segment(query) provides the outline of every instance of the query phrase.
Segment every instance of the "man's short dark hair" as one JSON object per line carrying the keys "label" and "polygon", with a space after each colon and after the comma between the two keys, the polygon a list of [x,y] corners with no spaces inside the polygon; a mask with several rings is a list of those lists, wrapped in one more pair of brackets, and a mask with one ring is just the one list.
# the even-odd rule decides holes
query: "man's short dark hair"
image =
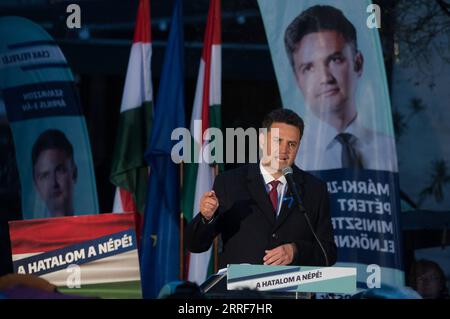
{"label": "man's short dark hair", "polygon": [[303,135],[304,123],[301,117],[296,113],[288,109],[283,108],[279,109],[276,109],[267,114],[262,123],[262,127],[269,129],[274,122],[279,122],[295,126],[300,130],[300,137]]}
{"label": "man's short dark hair", "polygon": [[65,151],[66,155],[73,161],[73,148],[71,144],[63,132],[59,130],[54,129],[50,129],[43,132],[37,139],[32,149],[32,158],[33,170],[39,156],[41,152],[51,149],[56,149],[60,150]]}
{"label": "man's short dark hair", "polygon": [[331,6],[323,5],[317,5],[311,7],[304,11],[293,20],[286,29],[284,39],[286,52],[292,66],[294,66],[293,55],[303,37],[311,33],[326,31],[336,31],[343,35],[346,42],[352,44],[356,53],[357,50],[357,39],[356,30],[352,23],[345,17],[341,10]]}

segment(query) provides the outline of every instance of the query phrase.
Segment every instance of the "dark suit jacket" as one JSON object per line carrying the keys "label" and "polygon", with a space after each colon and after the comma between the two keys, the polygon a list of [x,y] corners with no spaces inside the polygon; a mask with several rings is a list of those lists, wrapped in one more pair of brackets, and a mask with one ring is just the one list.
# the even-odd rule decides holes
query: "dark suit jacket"
{"label": "dark suit jacket", "polygon": [[[191,252],[198,253],[208,250],[217,234],[222,234],[222,251],[219,255],[219,266],[223,268],[230,264],[248,263],[253,264],[263,264],[264,251],[288,243],[295,243],[298,251],[292,264],[297,265],[324,266],[325,262],[322,252],[306,222],[305,217],[298,207],[293,203],[289,208],[289,201],[284,199],[279,216],[275,216],[258,164],[249,164],[236,169],[225,172],[216,177],[213,188],[219,200],[219,207],[211,223],[205,223],[200,213],[191,221],[186,230],[186,245]],[[329,206],[329,199],[326,184],[312,175],[293,166],[293,177],[312,225],[326,252],[331,266],[336,262],[336,246],[334,242]],[[291,196],[289,189],[284,198]]]}

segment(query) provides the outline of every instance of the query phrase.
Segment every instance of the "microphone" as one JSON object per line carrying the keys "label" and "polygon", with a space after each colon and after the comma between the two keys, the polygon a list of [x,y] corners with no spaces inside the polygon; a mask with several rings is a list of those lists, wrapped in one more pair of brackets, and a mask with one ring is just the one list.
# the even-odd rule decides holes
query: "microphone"
{"label": "microphone", "polygon": [[312,226],[301,199],[294,180],[293,177],[293,169],[289,166],[282,168],[282,172],[286,179],[288,185],[288,189],[289,189],[293,197],[295,202],[299,209],[303,214],[307,222],[308,226],[312,233],[315,239],[322,251],[325,260],[326,266],[330,266],[329,265],[328,257],[324,248],[322,244],[316,234]]}
{"label": "microphone", "polygon": [[298,191],[297,190],[296,185],[293,179],[293,169],[289,166],[288,166],[284,168],[283,167],[282,172],[286,179],[288,184],[288,187],[291,193],[294,198],[296,204],[302,213],[306,213],[306,211],[303,205]]}

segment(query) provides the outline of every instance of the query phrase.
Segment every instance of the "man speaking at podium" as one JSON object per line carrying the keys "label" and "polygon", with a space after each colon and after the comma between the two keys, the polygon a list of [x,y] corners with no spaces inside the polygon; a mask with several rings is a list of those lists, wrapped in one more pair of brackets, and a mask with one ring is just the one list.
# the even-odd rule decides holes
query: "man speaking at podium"
{"label": "man speaking at podium", "polygon": [[[293,265],[330,266],[336,262],[336,250],[330,216],[329,201],[326,184],[317,178],[293,165],[300,143],[304,127],[303,120],[293,111],[286,109],[277,109],[268,114],[261,125],[268,130],[260,134],[259,141],[263,154],[260,163],[246,165],[236,169],[224,172],[215,178],[213,190],[202,195],[200,206],[200,212],[189,224],[186,231],[186,241],[188,249],[195,254],[208,250],[216,236],[220,234],[222,238],[222,250],[219,254],[219,268],[225,268],[229,264],[239,264],[243,263],[273,265]],[[302,202],[298,203],[288,184],[294,186]],[[284,176],[282,170],[287,167],[292,167],[294,173]],[[308,217],[312,227],[308,226]],[[312,229],[316,235],[315,239]]]}

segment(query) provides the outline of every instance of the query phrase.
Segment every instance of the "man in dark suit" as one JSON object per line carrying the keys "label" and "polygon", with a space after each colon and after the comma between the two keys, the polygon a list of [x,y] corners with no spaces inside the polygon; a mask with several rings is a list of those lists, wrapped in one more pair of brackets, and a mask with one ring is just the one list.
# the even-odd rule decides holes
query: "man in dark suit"
{"label": "man in dark suit", "polygon": [[300,265],[325,266],[326,262],[322,251],[309,228],[304,215],[294,202],[282,169],[288,166],[293,167],[293,177],[303,202],[304,207],[318,238],[323,246],[328,258],[328,267],[336,262],[336,249],[330,217],[329,200],[326,184],[317,178],[293,165],[299,146],[304,127],[303,120],[295,113],[287,109],[277,109],[266,116],[262,126],[268,131],[260,134],[259,139],[263,153],[260,163],[250,164],[223,173],[216,177],[213,190],[204,194],[200,203],[200,212],[187,227],[186,235],[187,247],[191,252],[198,253],[208,250],[218,233],[222,236],[222,250],[219,256],[219,266],[223,268],[230,264],[244,263],[274,265]]}

